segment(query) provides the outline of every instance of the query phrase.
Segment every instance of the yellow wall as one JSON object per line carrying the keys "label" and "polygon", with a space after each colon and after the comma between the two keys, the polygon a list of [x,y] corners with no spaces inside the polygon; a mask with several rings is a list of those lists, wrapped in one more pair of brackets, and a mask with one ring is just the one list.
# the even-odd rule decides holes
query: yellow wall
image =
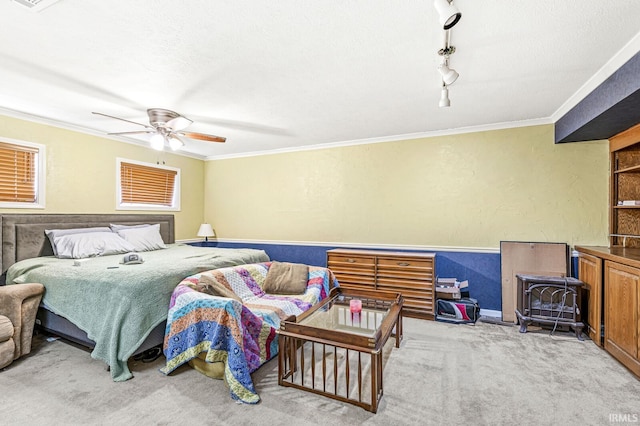
{"label": "yellow wall", "polygon": [[151,163],[164,160],[166,165],[181,169],[181,212],[165,212],[175,215],[176,239],[193,238],[203,218],[203,201],[204,161],[168,153],[161,153],[145,147],[115,141],[108,139],[8,117],[0,116],[0,138],[7,138],[42,144],[46,146],[46,209],[0,209],[5,213],[159,213],[156,211],[128,211],[116,210],[116,156]]}
{"label": "yellow wall", "polygon": [[607,244],[608,214],[608,141],[553,144],[553,125],[543,125],[430,138],[231,159],[206,161],[204,220],[212,223],[219,238],[297,241],[487,248],[497,248],[501,240],[564,242],[571,244]]}
{"label": "yellow wall", "polygon": [[4,209],[0,212],[30,213],[132,213],[115,210],[115,158],[120,157],[152,163],[164,160],[166,165],[180,168],[182,177],[181,211],[176,213],[176,239],[193,238],[203,219],[213,224],[219,238],[240,239],[459,247],[497,248],[501,240],[568,242],[572,244],[607,244],[608,145],[606,141],[554,145],[553,126],[547,125],[402,141],[203,162],[192,158],[154,151],[144,147],[8,117],[0,116],[0,136],[47,145],[46,206],[44,210]]}

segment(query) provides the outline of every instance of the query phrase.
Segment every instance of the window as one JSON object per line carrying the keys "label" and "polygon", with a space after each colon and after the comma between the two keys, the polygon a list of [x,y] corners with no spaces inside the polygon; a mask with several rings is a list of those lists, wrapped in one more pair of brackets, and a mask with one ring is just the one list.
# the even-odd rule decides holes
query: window
{"label": "window", "polygon": [[0,138],[0,208],[45,208],[45,196],[44,192],[45,184],[44,176],[45,154],[45,146],[32,143]]}
{"label": "window", "polygon": [[118,191],[117,210],[163,210],[180,211],[180,170],[181,169],[117,158],[117,187]]}

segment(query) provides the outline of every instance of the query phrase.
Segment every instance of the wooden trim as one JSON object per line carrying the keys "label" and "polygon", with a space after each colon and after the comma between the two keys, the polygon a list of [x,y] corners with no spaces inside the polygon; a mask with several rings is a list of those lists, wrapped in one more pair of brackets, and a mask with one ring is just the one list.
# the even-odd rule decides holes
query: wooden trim
{"label": "wooden trim", "polygon": [[638,142],[640,142],[640,124],[638,124],[613,136],[609,138],[610,148],[610,152],[612,152],[625,148]]}
{"label": "wooden trim", "polygon": [[[614,206],[617,204],[615,199],[617,193],[616,189],[617,176],[614,175],[615,167],[615,154],[612,152],[610,152],[609,157],[610,169],[609,169],[612,173],[609,174],[609,192],[608,196],[609,200],[609,206]],[[615,234],[617,230],[615,224],[615,215],[619,214],[612,208],[608,208],[608,221],[609,235]],[[609,245],[613,246],[616,238],[609,236]],[[612,144],[610,141],[610,148]]]}

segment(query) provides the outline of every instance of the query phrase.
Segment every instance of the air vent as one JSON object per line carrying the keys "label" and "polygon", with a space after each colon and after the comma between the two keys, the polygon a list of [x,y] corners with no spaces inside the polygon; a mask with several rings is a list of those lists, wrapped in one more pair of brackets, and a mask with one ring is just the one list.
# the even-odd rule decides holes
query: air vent
{"label": "air vent", "polygon": [[37,12],[41,11],[46,8],[59,1],[60,0],[13,0],[13,2],[23,6],[33,12]]}

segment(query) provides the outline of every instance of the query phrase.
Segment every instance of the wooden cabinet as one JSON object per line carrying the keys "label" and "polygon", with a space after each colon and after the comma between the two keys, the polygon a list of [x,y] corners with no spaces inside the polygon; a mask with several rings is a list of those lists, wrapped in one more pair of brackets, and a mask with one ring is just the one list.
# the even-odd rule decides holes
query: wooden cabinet
{"label": "wooden cabinet", "polygon": [[[579,256],[579,279],[591,287],[586,295],[589,299],[587,316],[589,323],[589,336],[598,344],[600,334],[597,330],[597,325],[601,322],[604,329],[604,349],[640,378],[640,248],[607,247],[589,246],[576,246]],[[603,291],[597,290],[600,285]]]}
{"label": "wooden cabinet", "polygon": [[599,343],[601,332],[598,328],[599,323],[604,329],[604,348],[640,378],[640,178],[640,124],[609,138],[609,146],[611,166],[610,187],[610,229],[609,247],[591,246],[576,246],[579,256],[579,279],[587,285],[587,318],[589,335],[595,343]]}
{"label": "wooden cabinet", "polygon": [[434,319],[435,289],[434,283],[435,253],[397,252],[367,250],[335,249],[327,251],[327,267],[333,271],[342,287],[359,289],[391,291],[402,293],[404,300],[403,315],[413,317]]}
{"label": "wooden cabinet", "polygon": [[582,308],[584,311],[582,317],[586,323],[587,327],[586,331],[589,336],[598,346],[602,346],[602,259],[598,257],[583,253],[579,253],[578,268],[578,277],[583,283],[583,301],[585,301]]}
{"label": "wooden cabinet", "polygon": [[640,376],[640,342],[638,334],[640,329],[638,310],[640,303],[640,269],[610,261],[605,261],[604,268],[605,292],[605,349],[637,375]]}

